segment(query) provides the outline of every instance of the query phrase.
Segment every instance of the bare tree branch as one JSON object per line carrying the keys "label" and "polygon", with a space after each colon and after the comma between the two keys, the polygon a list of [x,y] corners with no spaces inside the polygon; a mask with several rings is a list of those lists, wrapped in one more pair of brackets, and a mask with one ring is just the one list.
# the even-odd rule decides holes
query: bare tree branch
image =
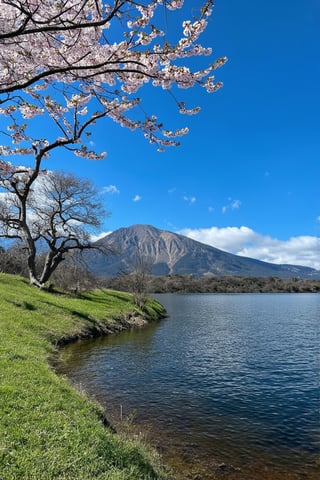
{"label": "bare tree branch", "polygon": [[[79,178],[74,175],[61,172],[48,172],[44,175],[39,175],[41,162],[37,165],[37,157],[35,161],[38,168],[31,171],[29,176],[24,172],[26,179],[16,178],[20,176],[22,171],[12,172],[10,176],[0,178],[2,188],[8,192],[6,198],[0,198],[0,238],[21,239],[27,251],[27,261],[30,283],[42,287],[49,279],[58,266],[71,252],[76,251],[80,252],[97,247],[90,242],[90,229],[99,227],[105,214],[100,197],[92,184],[89,180]],[[42,252],[41,245],[45,245],[45,258],[41,272],[37,270],[37,259]]]}

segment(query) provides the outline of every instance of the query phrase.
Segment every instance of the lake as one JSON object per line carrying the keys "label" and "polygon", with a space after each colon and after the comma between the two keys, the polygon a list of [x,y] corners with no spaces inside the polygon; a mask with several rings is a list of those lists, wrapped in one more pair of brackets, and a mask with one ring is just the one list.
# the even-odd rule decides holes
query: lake
{"label": "lake", "polygon": [[155,296],[167,309],[169,317],[146,328],[95,340],[77,342],[64,348],[63,356],[66,360],[62,370],[72,381],[97,399],[106,407],[107,415],[114,422],[131,423],[136,432],[142,431],[148,441],[157,447],[164,458],[177,472],[175,478],[187,479],[291,480],[320,478],[316,460],[320,458],[319,374],[320,362],[319,346],[320,294],[164,294]]}

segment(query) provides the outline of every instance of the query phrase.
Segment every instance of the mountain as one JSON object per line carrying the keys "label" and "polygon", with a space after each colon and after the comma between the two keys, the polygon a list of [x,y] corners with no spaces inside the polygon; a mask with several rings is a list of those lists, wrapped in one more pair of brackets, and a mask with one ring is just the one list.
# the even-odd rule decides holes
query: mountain
{"label": "mountain", "polygon": [[190,274],[196,276],[210,275],[219,276],[226,275],[256,277],[274,277],[289,278],[294,277],[314,279],[320,279],[320,271],[308,267],[289,265],[278,265],[231,254],[181,235],[147,225],[136,225],[126,228],[121,228],[99,240],[93,245],[109,249],[111,248],[118,253],[103,254],[96,250],[89,251],[87,255],[87,261],[90,271],[98,276],[115,276],[122,272],[132,271],[140,260],[150,266],[152,275],[186,275]]}

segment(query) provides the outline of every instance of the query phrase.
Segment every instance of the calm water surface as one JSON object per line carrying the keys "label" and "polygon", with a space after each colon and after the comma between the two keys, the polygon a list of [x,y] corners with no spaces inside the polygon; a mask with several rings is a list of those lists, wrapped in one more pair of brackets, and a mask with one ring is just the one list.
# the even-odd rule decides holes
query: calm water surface
{"label": "calm water surface", "polygon": [[319,342],[320,294],[238,294],[214,295],[208,294],[184,295],[164,294],[156,296],[167,309],[169,318],[145,329],[96,340],[78,342],[67,347],[63,354],[67,361],[62,369],[71,379],[103,403],[113,421],[133,416],[136,427],[146,432],[148,440],[158,447],[166,460],[181,473],[174,478],[259,480],[270,479],[319,479],[320,471],[314,464],[320,457],[319,373],[320,369]]}

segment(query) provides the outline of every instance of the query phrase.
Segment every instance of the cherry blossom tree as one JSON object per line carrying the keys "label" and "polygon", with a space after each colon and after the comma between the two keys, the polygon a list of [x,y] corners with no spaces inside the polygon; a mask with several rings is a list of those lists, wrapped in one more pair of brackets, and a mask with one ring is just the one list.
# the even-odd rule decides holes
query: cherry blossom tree
{"label": "cherry blossom tree", "polygon": [[97,154],[90,149],[85,141],[90,133],[86,130],[100,118],[107,117],[132,130],[141,130],[146,138],[161,150],[167,146],[178,145],[177,137],[189,132],[187,128],[180,128],[174,131],[166,130],[154,114],[145,114],[138,92],[148,83],[172,92],[181,114],[196,114],[199,110],[199,106],[186,107],[183,101],[178,100],[174,91],[176,87],[187,89],[199,85],[211,93],[220,88],[222,82],[216,82],[212,72],[226,61],[225,57],[206,64],[204,68],[192,70],[192,60],[196,57],[211,56],[211,50],[198,43],[199,37],[206,28],[212,11],[212,0],[205,1],[201,8],[192,10],[192,19],[183,21],[182,25],[169,35],[167,26],[170,22],[169,16],[183,7],[183,0],[116,0],[109,2],[98,0],[0,0],[0,114],[8,119],[6,137],[18,146],[13,149],[4,144],[0,151],[1,155],[18,154],[30,154],[44,139],[36,135],[32,138],[27,132],[31,119],[45,115],[53,120],[60,134],[55,140],[61,146],[78,145],[73,151],[78,155],[92,159],[104,157],[104,153]]}

